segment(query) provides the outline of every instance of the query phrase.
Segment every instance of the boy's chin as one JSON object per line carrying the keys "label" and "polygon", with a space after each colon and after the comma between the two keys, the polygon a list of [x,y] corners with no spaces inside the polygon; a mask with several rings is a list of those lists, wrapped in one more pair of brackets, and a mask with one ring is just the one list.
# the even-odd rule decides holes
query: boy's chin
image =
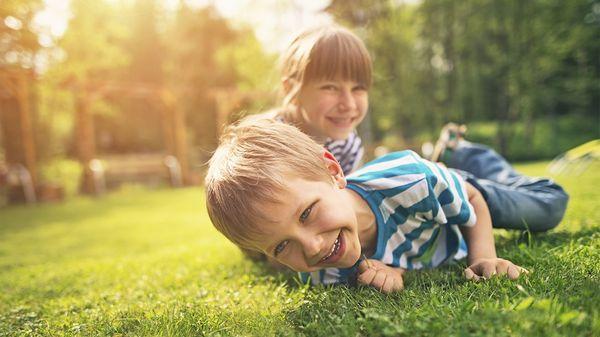
{"label": "boy's chin", "polygon": [[348,252],[347,261],[348,262],[344,261],[349,265],[343,267],[345,268],[349,268],[355,265],[358,260],[359,260],[361,256],[360,251],[355,251],[357,252],[351,252],[353,253]]}

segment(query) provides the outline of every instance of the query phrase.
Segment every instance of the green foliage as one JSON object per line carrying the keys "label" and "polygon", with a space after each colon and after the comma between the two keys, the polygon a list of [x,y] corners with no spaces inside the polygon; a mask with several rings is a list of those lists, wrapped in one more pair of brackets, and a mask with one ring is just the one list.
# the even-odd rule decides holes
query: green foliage
{"label": "green foliage", "polygon": [[[47,53],[48,68],[38,77],[33,104],[38,113],[35,118],[39,159],[43,162],[55,156],[61,157],[74,155],[73,130],[77,98],[87,92],[92,102],[91,111],[94,116],[96,146],[99,153],[155,152],[165,150],[160,114],[164,111],[159,97],[140,93],[140,85],[167,88],[176,94],[177,108],[185,110],[191,146],[209,150],[215,145],[217,107],[213,93],[220,90],[234,94],[238,92],[268,92],[278,83],[272,79],[274,57],[265,54],[251,30],[247,28],[235,28],[211,6],[200,8],[190,7],[182,1],[177,11],[165,10],[161,1],[138,1],[118,2],[105,0],[95,1],[73,0],[70,4],[71,16],[65,34],[56,41],[56,47]],[[28,27],[32,17],[42,6],[41,1],[3,2],[0,8],[0,63],[9,54],[24,51],[31,59],[37,49],[37,33],[26,29],[15,31],[4,26],[4,17],[10,15],[23,20],[23,27]],[[258,96],[257,100],[231,109],[262,109],[271,103],[269,95]],[[129,89],[101,92],[99,87],[129,83]],[[25,50],[25,41],[36,41]]]}
{"label": "green foliage", "polygon": [[48,76],[56,77],[74,84],[82,85],[81,81],[118,79],[123,78],[124,69],[130,65],[131,57],[123,49],[123,45],[131,34],[128,24],[127,18],[119,8],[104,1],[95,1],[75,0],[70,3],[73,16],[69,23],[69,28],[59,42],[59,46],[64,52],[66,56],[64,61],[49,70]]}
{"label": "green foliage", "polygon": [[[530,161],[551,158],[557,155],[593,139],[596,131],[599,120],[591,120],[583,116],[572,114],[557,117],[553,119],[548,117],[541,117],[532,121],[532,126],[528,128],[521,124],[514,125],[511,139],[507,142],[506,157],[510,162],[519,161]],[[496,149],[499,145],[497,136],[499,127],[498,123],[491,121],[485,122],[478,122],[468,123],[467,139],[476,143],[484,144]],[[420,146],[423,142],[435,140],[439,135],[439,129],[434,132],[421,132],[417,134],[414,149],[418,151]],[[384,139],[383,143],[390,148],[397,150],[407,145],[398,146],[399,139]]]}
{"label": "green foliage", "polygon": [[82,171],[80,163],[74,160],[56,158],[43,164],[40,168],[39,176],[42,181],[56,184],[64,188],[65,196],[69,197],[74,196],[78,193],[79,183]]}
{"label": "green foliage", "polygon": [[[241,253],[213,228],[203,207],[203,191],[198,188],[152,191],[136,188],[121,191],[99,199],[77,198],[61,204],[0,209],[0,329],[1,335],[84,336],[186,336],[190,335],[261,336],[465,336],[597,336],[600,332],[599,288],[600,278],[599,191],[600,167],[597,163],[580,176],[567,175],[555,177],[569,192],[571,199],[564,222],[552,232],[528,237],[515,232],[496,231],[498,253],[528,268],[533,273],[516,281],[494,279],[480,283],[466,282],[461,275],[463,263],[436,270],[408,273],[405,280],[406,290],[388,297],[370,288],[324,287],[312,288],[299,284],[293,274],[275,274],[263,266],[244,259]],[[522,173],[542,175],[547,162],[517,166]]]}
{"label": "green foliage", "polygon": [[[349,1],[334,1],[328,10],[341,21],[353,25],[364,37],[373,55],[376,76],[372,96],[371,116],[376,141],[399,133],[410,145],[423,132],[436,132],[445,123],[450,121],[467,123],[481,121],[498,123],[494,143],[501,153],[510,157],[522,158],[523,153],[512,153],[516,129],[525,128],[523,142],[528,146],[532,144],[534,121],[541,119],[555,122],[558,116],[571,115],[588,120],[595,127],[585,129],[587,139],[600,137],[598,125],[598,107],[600,103],[600,45],[597,41],[600,31],[597,1],[581,0],[574,1],[546,0],[527,1],[511,0],[496,1],[492,0],[427,0],[411,5],[390,1],[353,0]],[[556,137],[559,143],[571,135],[556,133],[558,126],[552,125],[551,137]],[[546,158],[560,153],[556,152],[542,154]]]}
{"label": "green foliage", "polygon": [[38,0],[3,0],[0,4],[0,69],[4,66],[13,66],[33,69],[35,65],[35,55],[41,48],[38,40],[38,36],[32,24],[35,15],[42,5],[42,1]]}
{"label": "green foliage", "polygon": [[234,85],[242,91],[260,91],[267,92],[271,91],[279,85],[279,74],[275,66],[277,61],[274,55],[265,55],[259,42],[251,30],[240,30],[233,43],[225,46],[219,50],[215,56],[217,60],[218,67],[224,69],[233,69],[238,78]]}

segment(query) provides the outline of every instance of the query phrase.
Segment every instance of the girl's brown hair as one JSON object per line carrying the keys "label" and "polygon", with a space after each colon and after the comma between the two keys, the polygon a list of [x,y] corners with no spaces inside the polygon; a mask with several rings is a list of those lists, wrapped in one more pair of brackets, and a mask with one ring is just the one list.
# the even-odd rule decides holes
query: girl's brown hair
{"label": "girl's brown hair", "polygon": [[282,81],[284,81],[283,96],[283,107],[288,106],[293,102],[304,85],[312,81],[323,79],[339,79],[356,81],[369,89],[372,81],[372,61],[367,49],[362,40],[348,29],[334,25],[327,25],[314,28],[304,31],[294,39],[282,56],[280,61],[281,65]]}

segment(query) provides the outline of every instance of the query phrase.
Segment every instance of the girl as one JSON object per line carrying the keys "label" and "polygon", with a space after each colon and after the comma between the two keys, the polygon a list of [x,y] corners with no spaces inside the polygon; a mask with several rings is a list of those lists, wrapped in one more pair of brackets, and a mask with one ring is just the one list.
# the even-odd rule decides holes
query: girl
{"label": "girl", "polygon": [[[355,130],[358,124],[365,118],[368,108],[368,93],[372,80],[372,61],[363,41],[347,29],[333,24],[309,29],[299,34],[282,54],[280,58],[282,106],[257,116],[257,118],[272,118],[294,125],[322,145],[336,157],[345,175],[349,174],[360,166],[364,150],[360,139]],[[243,250],[244,254],[254,260],[263,260],[266,256],[249,250]],[[276,268],[283,268],[276,261],[268,259],[271,265]]]}
{"label": "girl", "polygon": [[306,30],[296,37],[281,57],[282,106],[266,114],[266,116],[294,125],[320,143],[336,157],[347,175],[359,166],[364,152],[360,137],[354,132],[358,124],[364,119],[368,109],[368,91],[371,85],[372,65],[370,56],[362,40],[350,31],[339,26],[331,25]]}

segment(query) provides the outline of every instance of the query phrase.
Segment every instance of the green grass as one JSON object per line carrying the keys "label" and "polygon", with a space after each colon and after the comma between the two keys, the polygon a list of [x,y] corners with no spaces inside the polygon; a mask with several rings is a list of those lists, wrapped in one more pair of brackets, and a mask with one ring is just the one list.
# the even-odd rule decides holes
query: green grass
{"label": "green grass", "polygon": [[[582,176],[568,175],[557,177],[572,196],[565,221],[556,229],[548,233],[524,238],[517,232],[496,231],[499,253],[534,272],[518,280],[494,279],[484,283],[465,282],[461,275],[462,264],[431,271],[409,273],[405,279],[406,290],[388,297],[368,288],[308,288],[297,283],[293,274],[274,274],[263,266],[244,259],[240,252],[213,229],[205,212],[202,189],[150,190],[130,188],[99,199],[77,198],[60,204],[0,209],[0,336],[41,335],[51,336],[72,335],[80,336],[229,335],[384,336],[455,335],[600,336],[600,201],[600,165],[594,165]],[[529,174],[544,174],[544,163],[518,167]]]}

